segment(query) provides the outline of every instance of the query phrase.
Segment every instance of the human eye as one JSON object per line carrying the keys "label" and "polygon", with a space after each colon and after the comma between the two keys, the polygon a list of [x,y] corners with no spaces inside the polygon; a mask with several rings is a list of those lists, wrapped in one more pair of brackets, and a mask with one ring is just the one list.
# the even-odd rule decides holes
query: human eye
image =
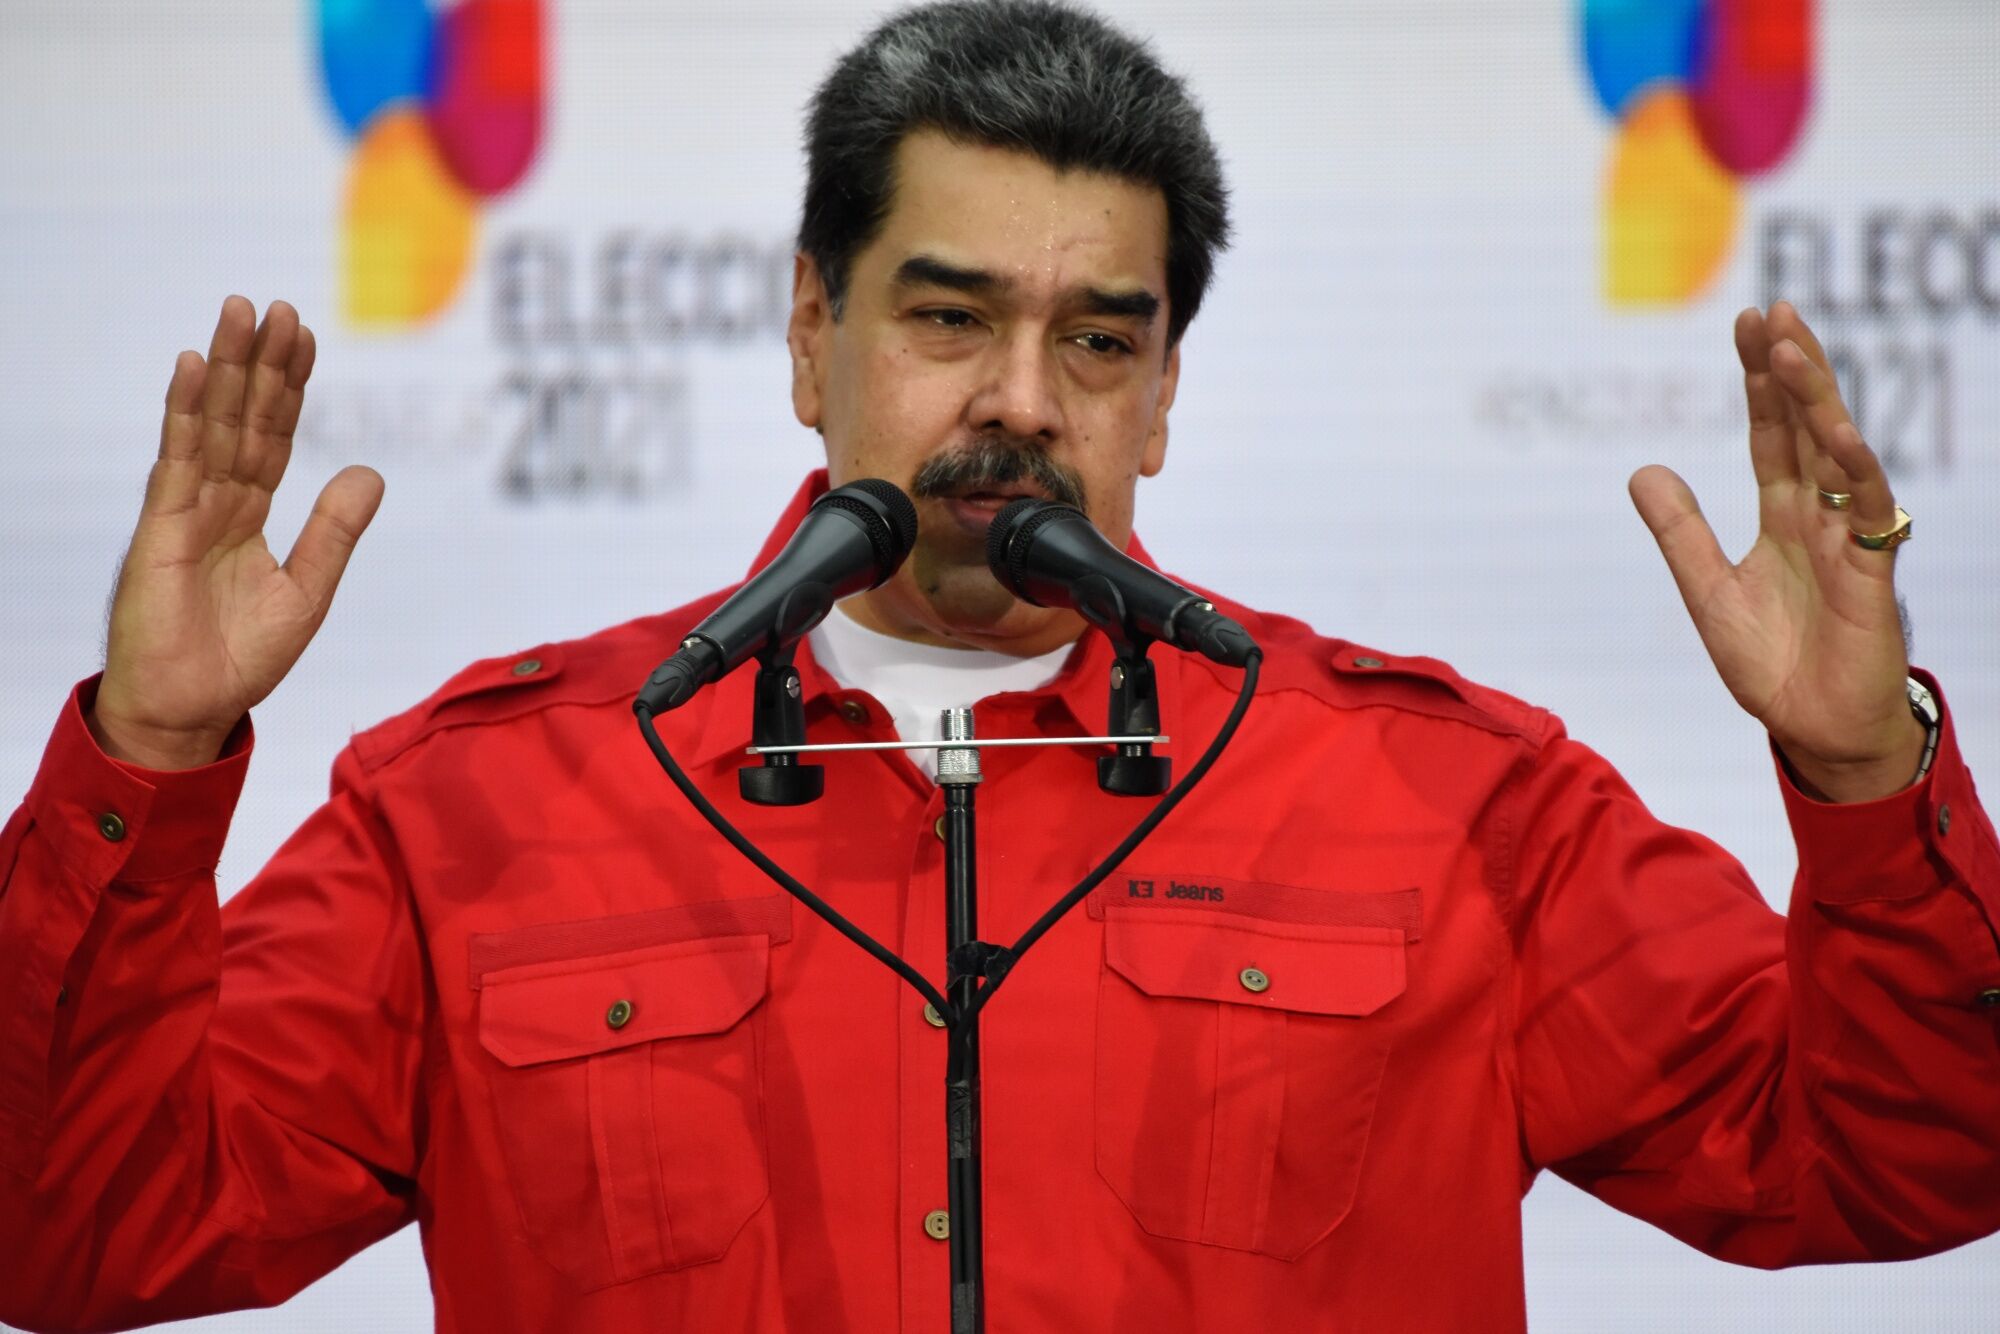
{"label": "human eye", "polygon": [[916,312],[920,317],[941,328],[950,329],[961,329],[970,327],[974,322],[974,316],[968,311],[961,308],[943,307],[945,308],[929,308]]}
{"label": "human eye", "polygon": [[1090,352],[1103,356],[1109,357],[1130,355],[1133,350],[1132,345],[1125,340],[1111,334],[1100,331],[1092,331],[1077,335],[1076,341]]}

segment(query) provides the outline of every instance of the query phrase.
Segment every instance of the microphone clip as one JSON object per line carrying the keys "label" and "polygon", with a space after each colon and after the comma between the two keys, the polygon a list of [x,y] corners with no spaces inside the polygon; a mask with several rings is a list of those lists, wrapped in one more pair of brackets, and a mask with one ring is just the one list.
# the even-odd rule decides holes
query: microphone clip
{"label": "microphone clip", "polygon": [[[806,743],[801,679],[793,661],[796,641],[758,654],[759,669],[754,683],[752,741],[758,747],[800,745]],[[738,769],[739,792],[745,801],[764,806],[800,806],[817,800],[824,792],[824,766],[800,763],[800,756],[790,753],[764,753],[759,764]]]}
{"label": "microphone clip", "polygon": [[[1111,635],[1115,653],[1110,675],[1108,736],[1158,736],[1161,724],[1154,667],[1146,653],[1152,641],[1142,636]],[[1120,743],[1115,754],[1100,756],[1097,763],[1099,789],[1111,794],[1129,796],[1160,796],[1171,787],[1171,759],[1154,755],[1151,742]]]}
{"label": "microphone clip", "polygon": [[[1094,572],[1076,581],[1073,586],[1075,610],[1104,633],[1113,646],[1107,736],[1158,736],[1161,728],[1155,671],[1147,653],[1155,640],[1137,629],[1115,582]],[[1100,756],[1097,763],[1099,789],[1113,795],[1159,797],[1171,788],[1171,759],[1154,755],[1150,742],[1119,743],[1115,754]]]}

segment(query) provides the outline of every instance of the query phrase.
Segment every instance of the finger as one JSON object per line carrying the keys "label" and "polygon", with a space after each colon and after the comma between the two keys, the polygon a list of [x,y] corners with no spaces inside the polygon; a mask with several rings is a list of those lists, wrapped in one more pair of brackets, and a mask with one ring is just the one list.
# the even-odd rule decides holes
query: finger
{"label": "finger", "polygon": [[145,508],[155,515],[179,513],[192,505],[199,491],[202,470],[200,402],[206,365],[199,353],[189,350],[179,353],[166,393],[157,460],[148,482]]}
{"label": "finger", "polygon": [[1661,465],[1650,465],[1633,474],[1627,487],[1642,519],[1653,534],[1688,609],[1697,615],[1732,569],[1690,489],[1678,475]]}
{"label": "finger", "polygon": [[1791,400],[1794,415],[1809,436],[1812,461],[1810,475],[1823,491],[1853,493],[1855,479],[1840,466],[1838,454],[1829,447],[1834,430],[1853,423],[1833,379],[1798,344],[1786,339],[1775,344],[1770,355],[1774,376]]}
{"label": "finger", "polygon": [[[1852,422],[1844,422],[1832,431],[1829,441],[1829,452],[1841,466],[1852,487],[1853,502],[1846,516],[1850,531],[1863,534],[1883,534],[1896,525],[1894,496],[1887,475],[1875,453],[1866,444]],[[1853,550],[1860,556],[1872,559],[1883,554],[1855,546]]]}
{"label": "finger", "polygon": [[1830,379],[1835,378],[1831,362],[1822,344],[1796,307],[1788,301],[1779,300],[1771,306],[1767,321],[1774,341],[1789,339],[1798,344],[1812,362]]}
{"label": "finger", "polygon": [[[1838,380],[1826,349],[1795,306],[1785,300],[1773,303],[1767,322],[1774,341],[1793,341],[1825,378],[1838,392]],[[1836,493],[1849,492],[1849,479],[1817,443],[1801,421],[1796,441],[1804,474],[1813,480],[1820,489]]]}
{"label": "finger", "polygon": [[301,325],[298,342],[287,368],[286,383],[288,389],[302,391],[308,380],[316,358],[316,339],[309,327]]}
{"label": "finger", "polygon": [[285,372],[284,391],[279,401],[273,425],[272,447],[256,482],[268,492],[274,492],[280,484],[292,455],[292,443],[301,414],[306,383],[309,379],[316,355],[315,337],[309,327],[301,324]]}
{"label": "finger", "polygon": [[234,294],[224,301],[209,350],[202,400],[201,443],[205,481],[222,482],[230,477],[241,421],[248,360],[258,332],[253,305],[243,297]]}
{"label": "finger", "polygon": [[1776,380],[1771,365],[1772,340],[1766,319],[1754,306],[1739,312],[1734,329],[1735,344],[1744,373],[1753,470],[1760,489],[1772,502],[1790,504],[1795,497],[1792,485],[1801,479],[1790,397]]}
{"label": "finger", "polygon": [[283,566],[305,594],[319,617],[323,617],[356,543],[376,513],[385,490],[383,478],[371,468],[358,465],[345,468],[325,485]]}
{"label": "finger", "polygon": [[300,328],[296,310],[286,301],[274,301],[268,306],[251,351],[247,367],[242,422],[231,474],[235,480],[254,484],[260,480],[272,451],[289,447],[289,432],[279,433],[287,388],[287,371]]}

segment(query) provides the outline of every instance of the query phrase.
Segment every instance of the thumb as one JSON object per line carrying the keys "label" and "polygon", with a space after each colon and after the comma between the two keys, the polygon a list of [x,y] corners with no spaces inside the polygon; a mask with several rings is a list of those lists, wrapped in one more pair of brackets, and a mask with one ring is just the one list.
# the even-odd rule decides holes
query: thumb
{"label": "thumb", "polygon": [[340,471],[322,488],[310,515],[285,562],[285,571],[294,579],[318,615],[323,616],[355,546],[375,514],[387,487],[381,475],[371,468],[355,464]]}
{"label": "thumb", "polygon": [[1717,584],[1728,576],[1732,568],[1688,485],[1675,472],[1661,465],[1648,465],[1633,474],[1627,487],[1640,516],[1653,535],[1684,599],[1691,612],[1706,603]]}

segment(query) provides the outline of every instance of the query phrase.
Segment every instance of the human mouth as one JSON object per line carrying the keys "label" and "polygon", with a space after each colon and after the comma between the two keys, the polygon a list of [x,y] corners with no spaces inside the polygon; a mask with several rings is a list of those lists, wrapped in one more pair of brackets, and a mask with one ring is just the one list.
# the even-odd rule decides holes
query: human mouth
{"label": "human mouth", "polygon": [[1048,499],[1040,489],[1032,486],[1008,484],[1003,486],[970,490],[962,494],[942,498],[942,502],[955,521],[967,529],[983,533],[1000,510],[1016,500],[1023,498]]}

